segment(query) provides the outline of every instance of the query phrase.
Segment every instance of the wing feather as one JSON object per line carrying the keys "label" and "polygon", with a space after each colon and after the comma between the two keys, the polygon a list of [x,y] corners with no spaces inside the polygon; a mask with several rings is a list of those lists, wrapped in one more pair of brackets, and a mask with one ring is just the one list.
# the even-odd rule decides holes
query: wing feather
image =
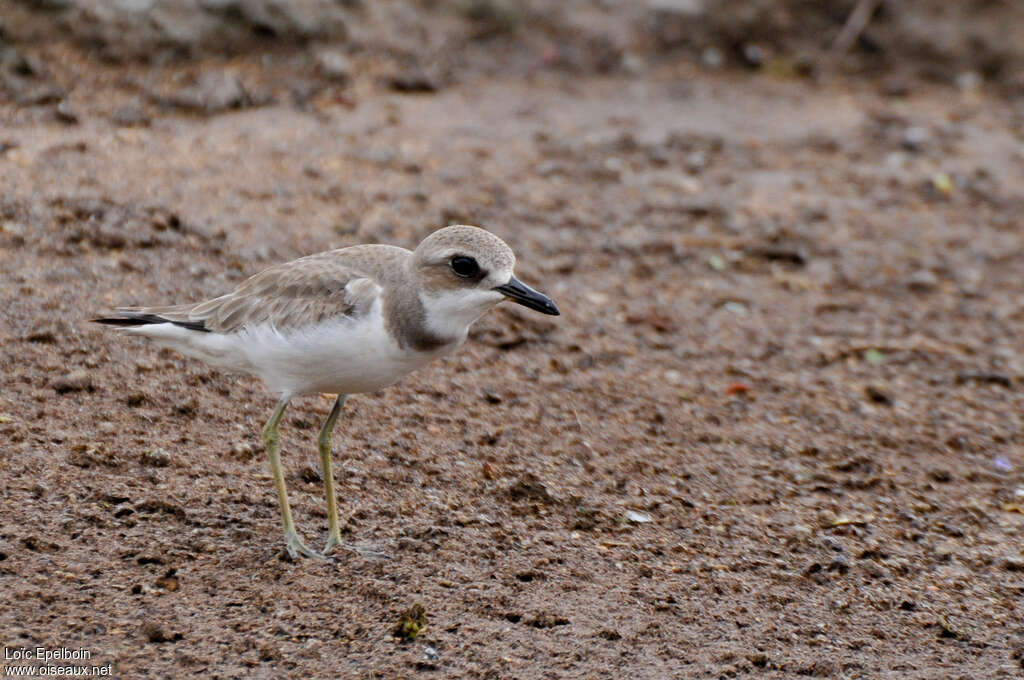
{"label": "wing feather", "polygon": [[334,251],[313,255],[266,269],[243,282],[231,293],[200,303],[159,307],[122,308],[118,311],[156,315],[173,322],[202,323],[209,332],[232,333],[251,326],[268,324],[282,331],[295,330],[334,319],[347,318],[356,319],[368,314],[381,292],[381,287],[370,275],[340,261]]}

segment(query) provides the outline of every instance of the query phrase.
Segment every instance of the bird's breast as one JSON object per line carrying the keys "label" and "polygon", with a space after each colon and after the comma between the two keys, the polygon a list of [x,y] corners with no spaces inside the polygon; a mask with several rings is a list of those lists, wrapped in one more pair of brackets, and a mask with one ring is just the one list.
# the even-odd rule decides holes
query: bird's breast
{"label": "bird's breast", "polygon": [[263,379],[276,392],[296,394],[317,392],[350,394],[375,391],[391,385],[409,373],[456,348],[458,343],[440,345],[424,350],[401,346],[386,326],[378,308],[368,315],[356,320],[344,318],[325,324],[284,332],[270,328],[253,329],[247,332],[245,350],[254,373]]}

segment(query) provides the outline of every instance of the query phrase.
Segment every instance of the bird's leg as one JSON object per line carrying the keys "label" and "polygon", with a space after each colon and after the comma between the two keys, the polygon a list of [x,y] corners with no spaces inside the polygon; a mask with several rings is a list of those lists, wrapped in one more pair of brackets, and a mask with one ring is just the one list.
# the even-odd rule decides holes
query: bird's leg
{"label": "bird's leg", "polygon": [[290,556],[294,559],[299,554],[308,557],[324,559],[323,555],[310,549],[303,544],[295,528],[287,496],[285,481],[280,459],[278,426],[291,397],[286,396],[281,399],[270,418],[263,429],[263,437],[269,456],[271,470],[279,498],[281,515],[284,528],[286,548]]}
{"label": "bird's leg", "polygon": [[336,546],[352,551],[364,556],[386,559],[391,559],[387,554],[353,546],[342,542],[340,534],[339,519],[331,457],[332,456],[331,437],[337,421],[343,409],[347,396],[339,394],[320,432],[318,439],[318,446],[321,457],[322,469],[328,513],[328,523],[329,527],[328,538],[324,551],[324,555]]}
{"label": "bird's leg", "polygon": [[331,436],[345,403],[347,395],[339,394],[319,434],[318,441],[318,446],[321,457],[322,471],[328,514],[328,538],[324,551],[325,555],[335,546],[343,545],[341,540],[334,479],[331,459],[332,453]]}

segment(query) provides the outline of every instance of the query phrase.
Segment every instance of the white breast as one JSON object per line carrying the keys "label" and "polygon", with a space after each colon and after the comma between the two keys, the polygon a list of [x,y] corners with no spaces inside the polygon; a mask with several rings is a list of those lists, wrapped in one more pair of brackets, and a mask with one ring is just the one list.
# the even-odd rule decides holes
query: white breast
{"label": "white breast", "polygon": [[343,318],[323,326],[313,326],[285,334],[269,327],[258,327],[238,334],[236,344],[252,367],[251,372],[263,379],[272,390],[286,394],[295,394],[319,392],[348,394],[375,391],[388,386],[434,359],[451,351],[454,347],[435,352],[411,352],[400,348],[385,328],[379,301],[369,314],[357,320]]}

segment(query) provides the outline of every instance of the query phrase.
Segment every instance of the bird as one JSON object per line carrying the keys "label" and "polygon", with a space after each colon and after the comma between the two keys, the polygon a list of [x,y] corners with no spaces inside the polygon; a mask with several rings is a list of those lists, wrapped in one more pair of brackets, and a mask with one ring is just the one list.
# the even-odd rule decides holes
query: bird
{"label": "bird", "polygon": [[[476,226],[456,225],[440,228],[424,238],[414,250],[383,244],[356,245],[313,254],[270,267],[250,277],[227,294],[201,302],[151,307],[118,307],[109,315],[91,320],[149,340],[230,372],[258,376],[279,401],[261,431],[278,497],[286,551],[292,557],[323,558],[342,543],[331,458],[331,436],[349,395],[379,391],[432,361],[455,351],[466,339],[471,325],[487,311],[506,300],[554,317],[561,313],[552,299],[520,281],[514,274],[516,260],[512,249],[496,235]],[[306,546],[297,532],[291,512],[280,457],[279,424],[287,406],[295,396],[319,393],[338,395],[317,439],[327,506],[328,539],[321,553]]]}

